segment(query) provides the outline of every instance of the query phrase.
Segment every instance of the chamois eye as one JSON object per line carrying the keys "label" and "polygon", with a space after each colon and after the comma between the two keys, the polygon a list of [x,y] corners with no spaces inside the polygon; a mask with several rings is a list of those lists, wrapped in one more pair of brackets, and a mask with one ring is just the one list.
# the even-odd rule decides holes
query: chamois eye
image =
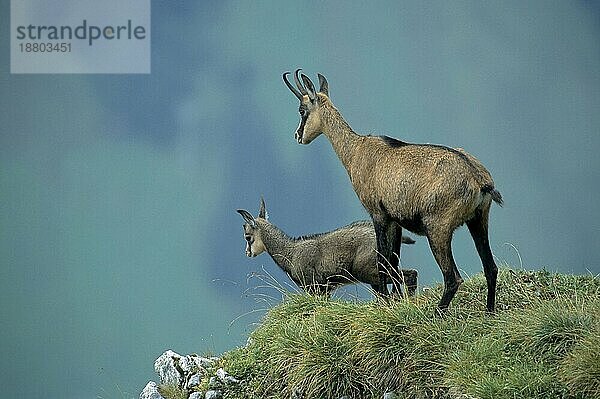
{"label": "chamois eye", "polygon": [[246,241],[250,241],[252,240],[252,236],[250,235],[245,235],[245,239]]}

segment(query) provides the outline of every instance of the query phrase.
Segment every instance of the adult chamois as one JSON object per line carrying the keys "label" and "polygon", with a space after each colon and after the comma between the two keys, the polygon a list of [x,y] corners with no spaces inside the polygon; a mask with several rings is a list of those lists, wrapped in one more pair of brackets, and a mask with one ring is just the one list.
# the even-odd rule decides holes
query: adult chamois
{"label": "adult chamois", "polygon": [[481,260],[487,282],[487,311],[494,312],[497,270],[488,241],[488,218],[492,200],[502,206],[502,197],[495,188],[491,175],[477,159],[461,149],[454,149],[438,145],[409,143],[385,136],[365,136],[355,133],[330,100],[328,83],[323,75],[318,74],[320,86],[318,93],[309,77],[303,74],[299,77],[300,68],[294,74],[295,88],[288,80],[289,71],[283,74],[284,83],[300,101],[300,122],[294,136],[299,144],[309,144],[322,133],[329,139],[334,150],[347,171],[356,194],[372,218],[376,232],[380,281],[376,291],[387,296],[384,264],[397,268],[400,249],[402,228],[427,237],[431,250],[444,278],[444,290],[438,305],[439,312],[446,310],[463,280],[454,261],[451,246],[453,231],[466,222]]}
{"label": "adult chamois", "polygon": [[[248,211],[240,209],[236,211],[241,214],[245,222],[243,227],[246,244],[245,254],[249,257],[254,257],[266,251],[280,268],[302,289],[310,293],[328,295],[339,286],[361,282],[369,284],[374,287],[380,283],[376,262],[375,248],[376,244],[374,229],[371,221],[360,221],[330,232],[309,235],[296,238],[290,237],[268,220],[264,201],[261,197],[258,217],[254,218]],[[417,285],[417,270],[406,269],[397,277],[400,283],[404,283],[410,296],[414,295]],[[401,237],[404,243],[411,244],[415,241],[408,237]],[[385,283],[393,283],[389,279]]]}

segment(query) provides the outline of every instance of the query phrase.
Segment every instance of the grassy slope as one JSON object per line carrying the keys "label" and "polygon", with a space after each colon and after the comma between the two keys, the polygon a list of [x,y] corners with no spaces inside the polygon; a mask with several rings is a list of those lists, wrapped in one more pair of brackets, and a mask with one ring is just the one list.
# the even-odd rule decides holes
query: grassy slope
{"label": "grassy slope", "polygon": [[486,285],[482,275],[478,275],[462,284],[446,318],[432,318],[442,288],[437,287],[407,301],[356,303],[293,294],[268,312],[260,326],[252,333],[250,345],[225,353],[220,365],[245,382],[234,391],[226,391],[226,398],[290,398],[297,391],[305,398],[381,398],[384,392],[393,390],[405,398],[600,398],[600,281],[599,277],[553,274],[546,272],[513,271],[505,269],[500,272],[496,314],[491,316],[484,313]]}

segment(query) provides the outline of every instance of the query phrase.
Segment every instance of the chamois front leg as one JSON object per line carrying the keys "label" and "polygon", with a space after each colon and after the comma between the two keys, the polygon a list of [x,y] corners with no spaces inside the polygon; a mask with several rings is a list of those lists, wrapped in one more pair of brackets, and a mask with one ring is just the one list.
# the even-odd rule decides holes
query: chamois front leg
{"label": "chamois front leg", "polygon": [[388,296],[389,292],[387,286],[387,281],[391,275],[389,272],[391,262],[392,248],[391,244],[389,240],[388,234],[392,221],[377,217],[373,217],[373,220],[376,237],[377,249],[377,267],[379,278],[379,284],[373,288],[375,288],[376,292],[384,296]]}
{"label": "chamois front leg", "polygon": [[387,234],[387,238],[391,248],[389,258],[388,272],[391,278],[392,286],[392,293],[400,297],[402,296],[401,284],[405,284],[404,277],[399,270],[400,254],[402,239],[402,228],[397,222],[391,222],[388,227]]}

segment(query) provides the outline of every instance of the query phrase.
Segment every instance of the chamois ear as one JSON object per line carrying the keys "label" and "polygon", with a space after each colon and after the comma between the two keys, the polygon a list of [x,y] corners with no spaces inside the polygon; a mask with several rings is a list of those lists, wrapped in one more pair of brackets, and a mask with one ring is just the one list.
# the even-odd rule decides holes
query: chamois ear
{"label": "chamois ear", "polygon": [[314,86],[311,80],[305,74],[301,74],[301,78],[307,91],[307,94],[312,102],[314,102],[316,98],[316,91]]}
{"label": "chamois ear", "polygon": [[257,226],[254,218],[248,211],[240,209],[237,210],[237,211],[243,218],[247,223],[253,227]]}
{"label": "chamois ear", "polygon": [[328,85],[328,83],[325,77],[319,73],[317,73],[320,85],[319,92],[329,96]]}
{"label": "chamois ear", "polygon": [[264,199],[261,195],[259,211],[258,217],[262,218],[266,220],[268,219],[268,214],[266,210],[265,201],[264,203]]}

